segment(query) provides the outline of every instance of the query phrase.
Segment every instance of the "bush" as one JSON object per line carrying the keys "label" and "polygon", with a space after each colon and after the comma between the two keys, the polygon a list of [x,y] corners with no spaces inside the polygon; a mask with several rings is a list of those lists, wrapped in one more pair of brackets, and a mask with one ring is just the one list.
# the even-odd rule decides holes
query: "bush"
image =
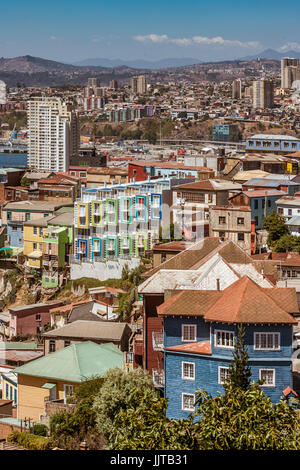
{"label": "bush", "polygon": [[46,425],[37,423],[33,426],[32,431],[33,434],[38,436],[42,436],[46,437],[48,434],[48,429]]}
{"label": "bush", "polygon": [[12,433],[8,435],[7,440],[9,442],[11,442],[30,450],[47,450],[51,448],[51,443],[50,439],[39,435],[36,435],[26,432],[13,431]]}

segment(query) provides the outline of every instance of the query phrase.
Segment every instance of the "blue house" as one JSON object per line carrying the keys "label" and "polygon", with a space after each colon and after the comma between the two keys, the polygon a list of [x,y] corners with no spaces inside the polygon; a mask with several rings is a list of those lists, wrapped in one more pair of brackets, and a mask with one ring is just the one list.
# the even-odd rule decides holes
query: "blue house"
{"label": "blue house", "polygon": [[255,224],[255,230],[261,230],[262,228],[264,218],[271,214],[273,211],[277,212],[277,207],[275,202],[282,197],[286,195],[285,191],[276,190],[278,189],[270,190],[255,189],[250,191],[244,191],[233,196],[229,200],[229,204],[235,206],[246,206],[250,207],[251,211],[251,220],[254,220]]}
{"label": "blue house", "polygon": [[205,390],[213,396],[224,392],[224,384],[228,377],[230,363],[233,358],[234,346],[237,335],[238,325],[242,324],[245,329],[244,341],[249,354],[249,365],[251,369],[253,381],[263,380],[262,390],[275,403],[279,402],[283,395],[283,391],[292,386],[292,326],[298,323],[292,315],[299,313],[295,288],[261,288],[245,275],[223,291],[205,291],[187,290],[168,292],[169,298],[157,308],[158,316],[163,319],[164,339],[165,396],[168,400],[167,417],[174,419],[186,418],[194,409],[195,394],[198,389]]}

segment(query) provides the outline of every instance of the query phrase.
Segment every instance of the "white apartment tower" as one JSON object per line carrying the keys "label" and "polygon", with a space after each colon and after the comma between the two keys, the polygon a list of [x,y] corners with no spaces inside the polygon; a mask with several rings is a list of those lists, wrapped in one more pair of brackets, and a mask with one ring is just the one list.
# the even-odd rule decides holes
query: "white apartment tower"
{"label": "white apartment tower", "polygon": [[6,104],[7,94],[6,86],[5,82],[4,82],[0,80],[0,105],[4,105]]}
{"label": "white apartment tower", "polygon": [[253,108],[258,108],[262,109],[267,108],[272,108],[274,105],[274,88],[272,80],[261,79],[253,82]]}
{"label": "white apartment tower", "polygon": [[28,164],[30,168],[40,171],[59,171],[63,172],[68,170],[71,157],[77,155],[79,144],[79,137],[78,118],[71,105],[64,102],[59,98],[46,98],[34,98],[28,102],[28,128],[29,132],[28,155]]}

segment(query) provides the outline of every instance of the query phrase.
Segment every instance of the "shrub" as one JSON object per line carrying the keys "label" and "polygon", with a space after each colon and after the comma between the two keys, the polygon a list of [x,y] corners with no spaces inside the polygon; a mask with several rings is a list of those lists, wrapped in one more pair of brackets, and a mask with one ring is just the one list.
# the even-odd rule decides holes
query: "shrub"
{"label": "shrub", "polygon": [[12,433],[8,435],[7,440],[9,442],[11,442],[30,450],[46,450],[51,448],[51,442],[48,438],[38,435],[36,435],[26,432],[13,431]]}
{"label": "shrub", "polygon": [[42,436],[46,437],[48,434],[48,427],[46,425],[37,423],[37,424],[34,425],[32,429],[32,433],[35,435]]}

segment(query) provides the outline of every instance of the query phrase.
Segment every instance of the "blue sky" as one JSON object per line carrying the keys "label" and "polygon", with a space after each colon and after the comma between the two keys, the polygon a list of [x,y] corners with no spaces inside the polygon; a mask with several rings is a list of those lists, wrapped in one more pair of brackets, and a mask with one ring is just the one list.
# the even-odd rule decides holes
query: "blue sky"
{"label": "blue sky", "polygon": [[291,0],[287,3],[276,0],[254,0],[250,2],[216,0],[212,1],[192,0],[153,0],[146,2],[134,0],[105,2],[100,0],[53,0],[46,2],[31,0],[23,1],[15,0],[1,5],[0,57],[11,57],[28,54],[55,60],[70,62],[89,58],[136,59],[144,58],[150,60],[173,57],[181,58],[186,57],[207,60],[231,59],[254,54],[268,48],[286,51],[290,49],[300,51],[300,33],[299,29],[300,7],[300,0]]}

